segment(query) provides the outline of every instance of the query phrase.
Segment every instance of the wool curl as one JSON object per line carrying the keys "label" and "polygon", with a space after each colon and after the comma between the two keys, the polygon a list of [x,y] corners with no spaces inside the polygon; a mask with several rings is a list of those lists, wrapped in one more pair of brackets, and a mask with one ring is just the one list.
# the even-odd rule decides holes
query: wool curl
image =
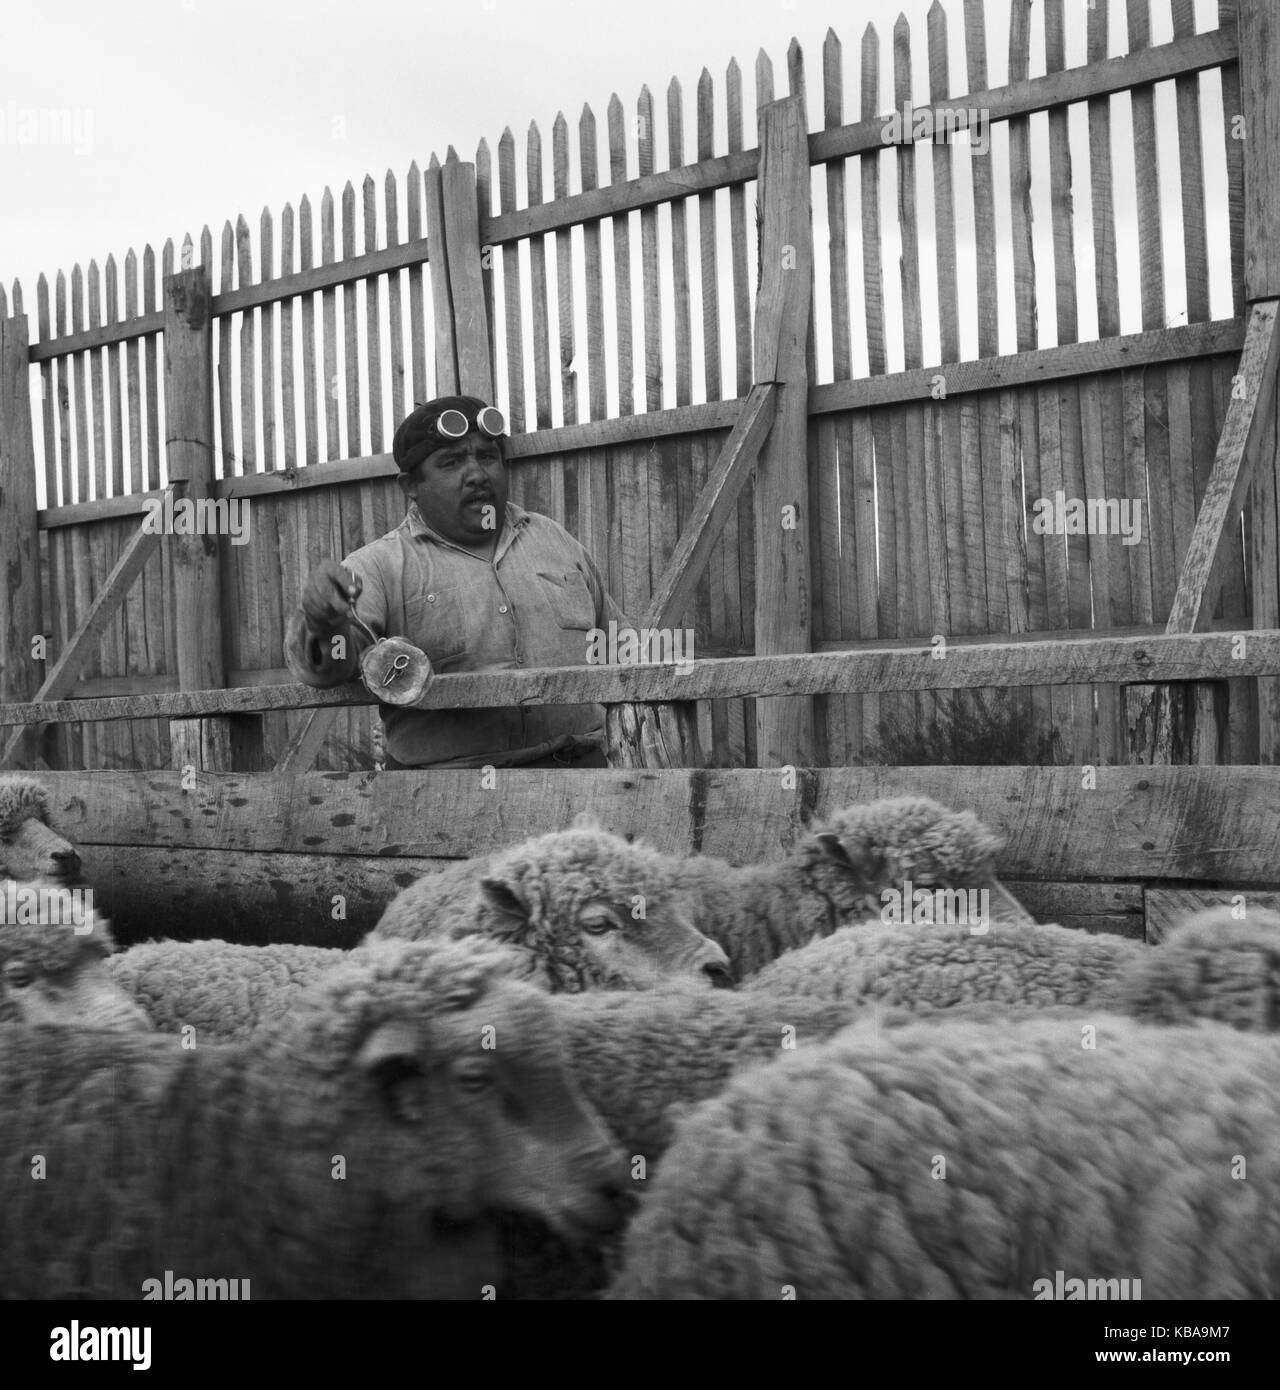
{"label": "wool curl", "polygon": [[48,823],[49,813],[47,792],[41,783],[29,776],[4,774],[0,776],[0,838],[5,838],[13,834],[25,819],[35,819]]}
{"label": "wool curl", "polygon": [[715,1099],[687,1114],[627,1236],[623,1270],[609,1293],[615,1299],[723,1299],[1034,1298],[1054,1276],[1140,1279],[1142,1298],[1274,1298],[1280,1246],[1280,1187],[1272,1164],[1251,1164],[1248,1182],[1233,1181],[1231,1154],[1273,1154],[1280,1146],[1280,1052],[1268,1037],[1247,1037],[1215,1023],[1168,1030],[1098,1014],[1095,1048],[1082,1048],[1078,1021],[1056,1017],[995,1024],[960,1018],[890,1027],[874,1016],[822,1046],[741,1074]]}

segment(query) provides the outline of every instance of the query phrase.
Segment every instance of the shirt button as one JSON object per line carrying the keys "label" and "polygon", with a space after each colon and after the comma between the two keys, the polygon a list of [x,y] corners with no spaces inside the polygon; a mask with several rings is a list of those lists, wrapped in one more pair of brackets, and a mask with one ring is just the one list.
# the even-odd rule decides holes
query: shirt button
{"label": "shirt button", "polygon": [[428,602],[433,603],[436,601],[436,595],[433,593],[428,593],[427,598]]}
{"label": "shirt button", "polygon": [[499,608],[499,612],[503,614],[507,613],[508,609],[507,605],[501,605]]}

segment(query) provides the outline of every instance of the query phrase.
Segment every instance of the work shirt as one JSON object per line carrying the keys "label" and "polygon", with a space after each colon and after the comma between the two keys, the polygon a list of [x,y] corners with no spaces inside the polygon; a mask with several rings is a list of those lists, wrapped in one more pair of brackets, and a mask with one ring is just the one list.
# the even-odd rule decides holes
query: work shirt
{"label": "work shirt", "polygon": [[[349,554],[342,563],[363,582],[355,611],[376,635],[402,637],[426,653],[436,674],[586,664],[589,630],[628,622],[605,588],[596,565],[584,547],[553,519],[509,502],[492,559],[448,541],[425,523],[415,503],[395,530]],[[478,766],[529,751],[564,734],[602,739],[605,713],[599,704],[557,705],[425,711],[380,704],[389,756],[411,766]],[[309,684],[326,685],[341,679],[329,654],[329,641],[309,634],[300,608],[288,625],[285,655],[292,673]]]}

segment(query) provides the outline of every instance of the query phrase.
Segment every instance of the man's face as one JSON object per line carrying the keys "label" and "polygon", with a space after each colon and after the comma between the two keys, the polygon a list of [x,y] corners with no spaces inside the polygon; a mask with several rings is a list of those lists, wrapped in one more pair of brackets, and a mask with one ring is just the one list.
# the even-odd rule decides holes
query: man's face
{"label": "man's face", "polygon": [[494,539],[502,525],[508,494],[508,479],[500,440],[491,439],[475,431],[432,452],[409,476],[401,475],[401,486],[409,498],[416,503],[425,522],[440,535],[464,547],[481,548]]}

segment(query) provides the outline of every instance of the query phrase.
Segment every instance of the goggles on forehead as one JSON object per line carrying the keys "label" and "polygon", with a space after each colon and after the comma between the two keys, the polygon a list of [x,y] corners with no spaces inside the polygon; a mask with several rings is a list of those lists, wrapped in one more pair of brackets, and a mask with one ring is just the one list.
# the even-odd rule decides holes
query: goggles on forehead
{"label": "goggles on forehead", "polygon": [[474,428],[489,438],[497,438],[505,433],[506,425],[505,418],[496,407],[486,406],[477,411],[474,427],[464,412],[455,408],[445,409],[436,419],[435,428],[439,435],[450,440],[462,438]]}

